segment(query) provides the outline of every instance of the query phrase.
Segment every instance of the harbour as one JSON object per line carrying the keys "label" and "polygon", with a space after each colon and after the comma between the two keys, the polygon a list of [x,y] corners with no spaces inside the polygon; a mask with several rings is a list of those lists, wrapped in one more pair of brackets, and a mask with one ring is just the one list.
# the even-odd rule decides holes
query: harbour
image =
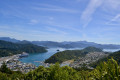
{"label": "harbour", "polygon": [[[23,52],[22,54],[12,55],[14,56],[2,57],[0,59],[0,67],[4,61],[5,62],[8,68],[9,68],[14,71],[20,71],[24,73],[26,73],[30,71],[35,69],[40,66],[48,67],[52,64],[46,63],[44,63],[44,61],[53,55],[57,52],[59,52],[57,50],[59,49],[59,51],[69,50],[75,50],[75,48],[70,49],[60,48],[51,48],[47,50],[49,51],[45,53],[30,53],[30,54]],[[62,63],[61,66],[65,66],[71,64],[67,61],[66,61]],[[103,50],[109,52],[112,52],[117,51],[115,49],[113,50],[108,51],[110,50]],[[81,50],[80,47],[79,50]],[[76,49],[78,49],[77,47]]]}

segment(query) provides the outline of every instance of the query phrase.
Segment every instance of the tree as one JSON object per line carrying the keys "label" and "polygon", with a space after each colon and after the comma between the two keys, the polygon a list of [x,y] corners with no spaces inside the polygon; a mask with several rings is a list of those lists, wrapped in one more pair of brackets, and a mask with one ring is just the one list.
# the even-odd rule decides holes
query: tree
{"label": "tree", "polygon": [[0,72],[10,74],[12,74],[12,71],[8,68],[7,67],[6,63],[4,61],[0,69]]}

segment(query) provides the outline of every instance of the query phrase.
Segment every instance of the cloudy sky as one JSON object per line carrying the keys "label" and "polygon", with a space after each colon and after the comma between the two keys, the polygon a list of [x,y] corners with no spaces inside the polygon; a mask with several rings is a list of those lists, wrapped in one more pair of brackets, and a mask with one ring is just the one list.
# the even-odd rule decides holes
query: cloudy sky
{"label": "cloudy sky", "polygon": [[10,37],[22,40],[31,40],[29,41],[37,40],[42,41],[40,40],[61,41],[80,41],[84,40],[92,42],[103,43],[109,43],[120,44],[120,0],[0,0],[0,37]]}

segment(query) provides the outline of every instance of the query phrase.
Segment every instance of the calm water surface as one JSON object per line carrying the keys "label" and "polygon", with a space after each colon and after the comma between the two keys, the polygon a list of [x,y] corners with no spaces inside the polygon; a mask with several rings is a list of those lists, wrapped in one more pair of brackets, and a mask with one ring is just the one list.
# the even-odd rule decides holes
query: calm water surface
{"label": "calm water surface", "polygon": [[[22,62],[27,63],[31,63],[36,65],[37,66],[41,65],[42,60],[43,61],[45,61],[45,59],[47,59],[57,52],[58,49],[61,51],[67,50],[71,50],[80,49],[80,50],[83,48],[73,48],[69,49],[61,48],[51,48],[47,50],[49,51],[45,53],[39,53],[29,54],[29,56],[27,57],[25,57],[19,60]],[[104,49],[104,51],[113,52],[120,50],[120,49]]]}
{"label": "calm water surface", "polygon": [[43,61],[45,61],[45,59],[47,59],[53,55],[53,54],[57,53],[57,50],[59,49],[60,51],[69,50],[80,49],[82,48],[74,48],[68,49],[62,48],[52,48],[48,49],[48,52],[44,53],[36,53],[32,54],[34,53],[28,55],[30,56],[22,58],[21,57],[20,61],[26,63],[31,63],[36,65],[37,66],[41,65],[42,60]]}

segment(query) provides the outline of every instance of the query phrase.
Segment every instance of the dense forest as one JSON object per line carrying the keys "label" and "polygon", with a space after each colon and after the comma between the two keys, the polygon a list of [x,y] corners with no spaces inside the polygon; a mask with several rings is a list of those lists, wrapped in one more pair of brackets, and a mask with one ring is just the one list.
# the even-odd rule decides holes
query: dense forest
{"label": "dense forest", "polygon": [[98,48],[92,47],[88,47],[82,50],[68,50],[60,52],[57,53],[50,57],[49,59],[45,60],[45,63],[56,63],[57,62],[62,63],[64,61],[74,59],[79,59],[80,57],[84,57],[87,53],[92,52],[102,52],[102,50]]}
{"label": "dense forest", "polygon": [[88,47],[87,47],[82,50],[82,51],[87,52],[103,52],[102,49],[94,47],[90,47],[92,46]]}
{"label": "dense forest", "polygon": [[6,48],[0,48],[0,57],[10,56],[13,55],[22,53],[22,51],[14,49]]}
{"label": "dense forest", "polygon": [[33,71],[31,71],[26,74],[22,73],[18,71],[12,71],[6,67],[5,63],[4,62],[0,69],[0,80],[120,80],[120,67],[117,62],[117,61],[112,58],[113,59],[108,59],[108,61],[104,62],[103,62],[94,69],[90,71],[88,70],[76,70],[68,66],[59,67],[61,66],[57,63],[56,64],[51,66],[47,68],[43,67],[44,66],[39,66],[38,68]]}
{"label": "dense forest", "polygon": [[0,57],[8,56],[21,53],[23,52],[32,53],[40,53],[48,51],[43,47],[31,44],[18,44],[10,42],[0,40]]}

